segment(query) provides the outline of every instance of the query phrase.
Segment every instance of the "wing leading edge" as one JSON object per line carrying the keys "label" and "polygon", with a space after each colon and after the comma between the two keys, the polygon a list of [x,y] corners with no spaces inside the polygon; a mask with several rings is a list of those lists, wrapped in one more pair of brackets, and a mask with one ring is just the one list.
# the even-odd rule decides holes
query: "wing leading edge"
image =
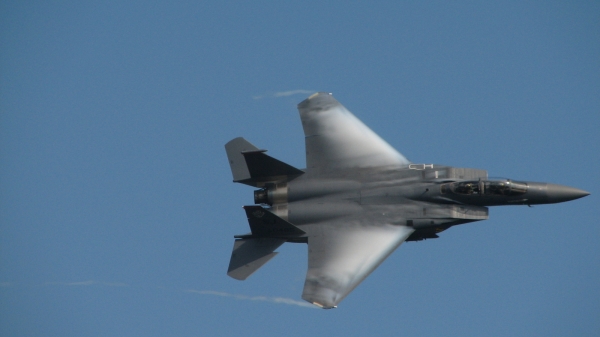
{"label": "wing leading edge", "polygon": [[413,228],[401,225],[379,224],[364,224],[356,223],[347,225],[321,224],[314,227],[308,238],[308,269],[302,298],[307,301],[323,308],[333,308],[372,272],[403,242],[414,232]]}
{"label": "wing leading edge", "polygon": [[313,169],[328,170],[344,168],[385,166],[389,165],[404,166],[411,164],[408,160],[357,118],[341,104],[329,93],[318,92],[314,94],[297,105],[305,134],[307,169]]}

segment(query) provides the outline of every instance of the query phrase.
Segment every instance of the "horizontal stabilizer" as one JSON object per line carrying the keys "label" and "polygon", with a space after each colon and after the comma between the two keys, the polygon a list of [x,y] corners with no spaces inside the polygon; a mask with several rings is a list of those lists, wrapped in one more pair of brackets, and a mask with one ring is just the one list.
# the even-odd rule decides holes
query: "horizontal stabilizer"
{"label": "horizontal stabilizer", "polygon": [[244,280],[265,264],[277,254],[277,253],[273,251],[283,244],[286,241],[282,239],[266,238],[254,238],[250,239],[241,239],[235,240],[227,275],[238,280]]}
{"label": "horizontal stabilizer", "polygon": [[255,186],[259,187],[264,185],[264,183],[271,182],[289,181],[303,174],[305,172],[290,165],[280,161],[265,154],[266,150],[260,150],[242,137],[239,137],[232,140],[225,145],[233,176],[235,182],[243,183],[251,186]]}
{"label": "horizontal stabilizer", "polygon": [[252,236],[259,237],[298,237],[306,233],[297,227],[260,206],[243,206],[248,219],[252,234]]}

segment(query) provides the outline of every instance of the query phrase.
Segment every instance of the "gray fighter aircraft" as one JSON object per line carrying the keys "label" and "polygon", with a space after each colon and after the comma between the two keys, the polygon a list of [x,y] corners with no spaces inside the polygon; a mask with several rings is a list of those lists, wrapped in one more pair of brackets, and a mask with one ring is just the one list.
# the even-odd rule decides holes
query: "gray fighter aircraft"
{"label": "gray fighter aircraft", "polygon": [[275,250],[285,242],[308,243],[308,268],[302,298],[307,301],[325,309],[334,308],[403,242],[437,238],[439,233],[453,226],[488,219],[488,206],[548,204],[567,201],[590,195],[586,191],[566,186],[547,183],[489,179],[485,170],[412,163],[372,131],[328,93],[319,92],[312,95],[297,105],[305,135],[306,157],[306,169],[298,169],[269,156],[243,138],[235,138],[225,145],[234,181],[259,188],[254,191],[254,205],[244,206],[251,233],[236,236],[227,275],[235,279],[244,280],[275,256]]}

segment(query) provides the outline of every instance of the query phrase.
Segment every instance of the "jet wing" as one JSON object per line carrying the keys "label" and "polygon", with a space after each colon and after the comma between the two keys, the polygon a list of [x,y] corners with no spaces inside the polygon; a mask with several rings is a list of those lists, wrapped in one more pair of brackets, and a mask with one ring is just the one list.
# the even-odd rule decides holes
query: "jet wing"
{"label": "jet wing", "polygon": [[349,220],[354,222],[346,225],[334,224],[321,224],[312,226],[308,239],[308,269],[302,298],[307,301],[323,308],[333,308],[388,257],[392,252],[414,232],[413,228],[402,225],[380,224],[363,224],[356,220]]}
{"label": "jet wing", "polygon": [[342,168],[363,167],[371,167],[393,165],[405,166],[410,163],[407,159],[364,124],[328,93],[319,92],[314,94],[297,105],[305,134],[307,169],[314,169],[329,170]]}

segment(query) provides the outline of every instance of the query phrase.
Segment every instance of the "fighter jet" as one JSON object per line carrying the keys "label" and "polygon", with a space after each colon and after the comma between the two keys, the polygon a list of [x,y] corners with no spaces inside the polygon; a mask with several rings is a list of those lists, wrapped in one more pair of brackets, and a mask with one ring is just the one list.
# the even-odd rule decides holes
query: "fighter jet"
{"label": "fighter jet", "polygon": [[305,135],[306,169],[299,169],[273,158],[240,136],[230,141],[225,146],[234,181],[258,188],[254,193],[254,205],[244,206],[251,233],[236,236],[227,275],[235,279],[244,280],[275,256],[275,250],[285,242],[308,244],[308,269],[301,298],[323,309],[334,308],[396,249],[404,242],[438,238],[438,234],[453,226],[488,219],[488,206],[549,204],[573,200],[589,195],[586,191],[562,185],[506,179],[489,179],[485,170],[444,166],[434,164],[412,163],[365,125],[328,93],[317,92],[297,105]]}

